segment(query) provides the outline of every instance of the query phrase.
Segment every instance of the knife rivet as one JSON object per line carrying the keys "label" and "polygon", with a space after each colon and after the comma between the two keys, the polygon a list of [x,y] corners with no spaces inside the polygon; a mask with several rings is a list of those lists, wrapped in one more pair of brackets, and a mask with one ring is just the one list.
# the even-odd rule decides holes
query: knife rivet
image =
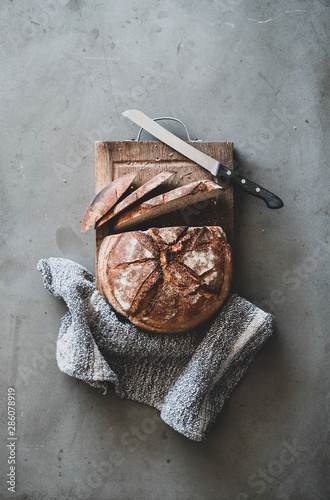
{"label": "knife rivet", "polygon": [[231,175],[231,171],[229,170],[227,170],[227,175],[230,176]]}
{"label": "knife rivet", "polygon": [[256,192],[260,193],[258,192],[260,192],[260,188],[258,186],[256,189]]}
{"label": "knife rivet", "polygon": [[246,182],[245,178],[244,180],[243,178],[241,181],[242,184],[245,184]]}

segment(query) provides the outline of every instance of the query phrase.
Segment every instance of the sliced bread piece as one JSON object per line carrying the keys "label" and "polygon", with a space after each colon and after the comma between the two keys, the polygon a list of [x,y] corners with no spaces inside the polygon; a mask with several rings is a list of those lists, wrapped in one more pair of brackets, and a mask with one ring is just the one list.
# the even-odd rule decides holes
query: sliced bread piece
{"label": "sliced bread piece", "polygon": [[144,202],[130,210],[120,214],[114,226],[114,232],[120,232],[152,219],[207,199],[216,197],[225,189],[213,181],[207,180],[200,180],[174,189]]}
{"label": "sliced bread piece", "polygon": [[103,216],[107,211],[111,209],[123,194],[130,186],[137,174],[135,173],[130,173],[124,175],[117,179],[111,182],[93,198],[84,215],[80,231],[85,232]]}
{"label": "sliced bread piece", "polygon": [[158,187],[176,174],[176,172],[170,171],[163,171],[157,175],[153,177],[126,197],[120,202],[111,208],[102,218],[97,221],[96,227],[98,228],[113,217],[126,209],[131,205],[139,200]]}

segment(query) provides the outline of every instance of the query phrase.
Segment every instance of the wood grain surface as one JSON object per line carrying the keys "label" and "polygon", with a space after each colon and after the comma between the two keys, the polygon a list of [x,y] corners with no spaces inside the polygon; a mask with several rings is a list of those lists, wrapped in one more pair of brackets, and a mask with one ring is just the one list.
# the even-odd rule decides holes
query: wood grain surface
{"label": "wood grain surface", "polygon": [[[126,141],[106,142],[100,141],[95,144],[95,193],[99,192],[111,181],[127,173],[134,172],[138,173],[129,191],[125,195],[137,188],[154,176],[164,170],[172,170],[178,173],[162,186],[162,191],[185,185],[196,180],[213,179],[212,175],[206,170],[193,162],[160,141]],[[156,218],[137,229],[145,230],[151,227],[161,227],[182,225],[189,226],[220,225],[226,233],[229,244],[233,246],[234,234],[233,189],[230,185],[215,199],[207,200],[166,215]],[[233,168],[233,142],[190,142],[188,143],[231,168]],[[96,282],[98,289],[98,254],[100,246],[104,238],[112,233],[112,222],[110,221],[96,229]]]}

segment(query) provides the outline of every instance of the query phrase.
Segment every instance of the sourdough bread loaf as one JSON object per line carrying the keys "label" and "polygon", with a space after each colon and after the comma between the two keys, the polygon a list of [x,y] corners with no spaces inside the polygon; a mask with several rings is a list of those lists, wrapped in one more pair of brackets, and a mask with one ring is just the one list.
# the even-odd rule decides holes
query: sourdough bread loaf
{"label": "sourdough bread loaf", "polygon": [[230,291],[232,276],[232,253],[223,230],[217,226],[191,227],[178,227],[154,228],[145,231],[135,231],[111,235],[104,239],[100,248],[98,266],[100,284],[104,295],[117,312],[127,317],[132,323],[145,330],[162,333],[177,333],[189,330],[201,324],[218,311]]}

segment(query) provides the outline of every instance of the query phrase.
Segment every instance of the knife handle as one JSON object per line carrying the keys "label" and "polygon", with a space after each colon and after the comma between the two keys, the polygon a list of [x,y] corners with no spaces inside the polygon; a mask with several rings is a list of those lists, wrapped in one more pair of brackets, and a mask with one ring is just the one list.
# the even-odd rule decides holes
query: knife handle
{"label": "knife handle", "polygon": [[277,209],[283,207],[283,201],[279,197],[267,190],[251,181],[240,174],[236,171],[230,169],[223,164],[219,163],[219,167],[217,177],[220,181],[228,183],[229,179],[230,180],[246,192],[252,195],[265,201],[267,207],[273,209]]}

